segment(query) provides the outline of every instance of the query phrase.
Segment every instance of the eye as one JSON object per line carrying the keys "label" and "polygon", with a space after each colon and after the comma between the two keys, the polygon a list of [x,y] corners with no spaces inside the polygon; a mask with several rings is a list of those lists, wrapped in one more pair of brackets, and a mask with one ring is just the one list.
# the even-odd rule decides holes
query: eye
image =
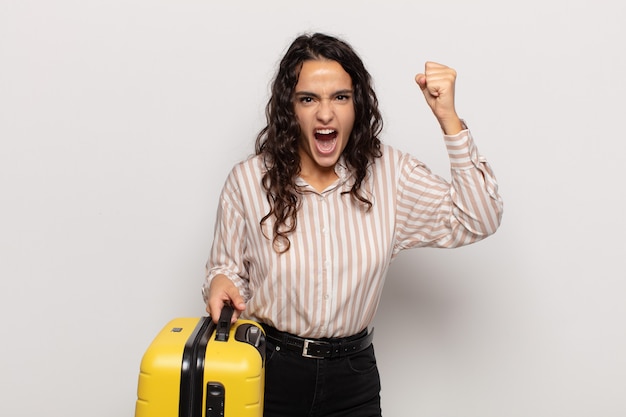
{"label": "eye", "polygon": [[309,96],[302,96],[298,98],[298,100],[299,102],[305,104],[311,103],[313,102],[313,98]]}
{"label": "eye", "polygon": [[350,95],[344,94],[340,94],[342,95],[337,95],[336,98],[337,101],[349,101],[351,99]]}

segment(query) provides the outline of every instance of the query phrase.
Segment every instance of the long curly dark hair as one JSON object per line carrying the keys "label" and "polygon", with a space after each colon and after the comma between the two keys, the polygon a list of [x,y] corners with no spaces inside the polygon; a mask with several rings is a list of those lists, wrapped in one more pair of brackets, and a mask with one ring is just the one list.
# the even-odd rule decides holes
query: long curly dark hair
{"label": "long curly dark hair", "polygon": [[301,200],[295,181],[300,171],[300,158],[298,149],[301,132],[295,115],[294,104],[294,92],[303,62],[310,60],[328,59],[338,62],[350,76],[352,81],[355,118],[353,129],[342,155],[354,177],[354,182],[349,192],[352,198],[369,210],[372,204],[361,191],[361,185],[367,174],[368,165],[381,155],[381,143],[378,137],[382,130],[383,122],[378,107],[378,101],[372,86],[372,80],[362,61],[350,45],[344,41],[328,35],[316,33],[309,35],[301,35],[295,39],[280,62],[271,90],[271,95],[265,110],[267,125],[258,134],[255,146],[255,154],[263,156],[266,169],[262,182],[271,209],[260,221],[261,228],[271,216],[275,217],[272,242],[275,250],[280,253],[288,252],[290,245],[288,235],[294,231],[297,225],[296,216]]}

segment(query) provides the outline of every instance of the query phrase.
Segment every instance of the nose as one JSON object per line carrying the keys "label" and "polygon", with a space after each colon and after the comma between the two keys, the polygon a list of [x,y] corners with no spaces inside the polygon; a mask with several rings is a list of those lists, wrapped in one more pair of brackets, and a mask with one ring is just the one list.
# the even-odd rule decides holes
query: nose
{"label": "nose", "polygon": [[318,106],[317,110],[316,115],[319,121],[325,124],[329,123],[333,119],[334,111],[330,100],[321,100]]}

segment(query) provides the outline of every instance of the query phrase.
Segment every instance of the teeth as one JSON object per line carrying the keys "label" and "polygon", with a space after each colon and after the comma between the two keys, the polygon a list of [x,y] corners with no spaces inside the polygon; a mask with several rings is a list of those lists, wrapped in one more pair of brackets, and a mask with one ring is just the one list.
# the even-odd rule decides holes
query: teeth
{"label": "teeth", "polygon": [[326,135],[326,134],[330,134],[336,131],[332,129],[319,129],[321,130],[317,130],[316,133]]}

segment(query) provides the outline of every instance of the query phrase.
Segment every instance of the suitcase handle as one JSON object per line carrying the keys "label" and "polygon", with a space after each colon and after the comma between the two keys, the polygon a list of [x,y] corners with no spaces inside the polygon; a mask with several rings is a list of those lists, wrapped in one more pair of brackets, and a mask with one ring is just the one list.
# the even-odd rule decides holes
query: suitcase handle
{"label": "suitcase handle", "polygon": [[224,304],[220,314],[216,329],[216,333],[215,340],[220,341],[228,341],[230,330],[232,317],[234,313],[234,308],[229,304]]}

